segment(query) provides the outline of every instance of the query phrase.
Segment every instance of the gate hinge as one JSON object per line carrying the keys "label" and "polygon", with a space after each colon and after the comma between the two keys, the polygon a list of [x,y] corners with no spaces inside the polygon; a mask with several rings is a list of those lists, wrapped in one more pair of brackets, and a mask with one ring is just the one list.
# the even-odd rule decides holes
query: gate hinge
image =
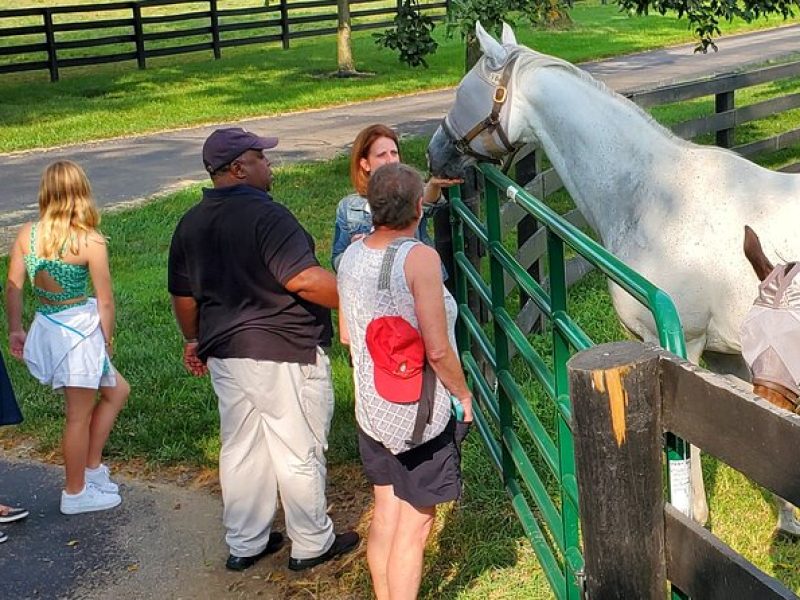
{"label": "gate hinge", "polygon": [[583,600],[589,600],[589,596],[587,590],[586,574],[584,569],[578,569],[575,573],[576,582],[580,590],[581,598]]}

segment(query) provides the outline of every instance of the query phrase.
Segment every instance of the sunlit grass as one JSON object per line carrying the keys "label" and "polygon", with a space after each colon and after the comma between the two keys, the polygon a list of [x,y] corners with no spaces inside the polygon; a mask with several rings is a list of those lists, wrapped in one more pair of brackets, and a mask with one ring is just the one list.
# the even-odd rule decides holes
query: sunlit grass
{"label": "sunlit grass", "polygon": [[[171,316],[166,289],[166,251],[177,218],[200,197],[198,186],[135,209],[104,215],[103,230],[110,238],[114,284],[118,308],[118,352],[114,363],[132,381],[132,397],[112,433],[108,448],[110,461],[141,458],[155,466],[179,463],[214,467],[219,447],[216,401],[208,380],[189,377],[180,364],[181,341]],[[498,476],[475,432],[466,442],[464,463],[465,495],[460,504],[441,507],[426,561],[421,597],[427,599],[547,599],[553,594],[502,488]],[[800,591],[800,547],[770,537],[776,518],[767,495],[739,474],[710,457],[704,457],[712,515],[711,530],[769,574],[775,575],[796,591]],[[275,195],[293,211],[317,241],[318,256],[328,265],[335,204],[349,189],[346,160],[340,158],[333,161],[280,168],[276,176]],[[41,451],[57,448],[63,422],[61,397],[37,385],[18,362],[7,361],[27,419],[20,430],[37,441]],[[328,456],[333,470],[358,464],[354,430],[352,376],[343,349],[335,344],[332,354],[336,408]],[[591,338],[598,343],[624,338],[602,277],[594,273],[570,290],[569,310]],[[553,405],[518,358],[513,371],[525,394],[551,433],[555,416]],[[341,579],[340,586],[345,597],[368,598],[370,588],[366,562],[354,562]],[[404,157],[419,166],[423,164],[424,139],[403,141]],[[529,336],[534,347],[545,356],[553,346],[547,334]],[[525,434],[521,436],[538,468],[543,464]],[[558,504],[554,481],[545,476],[545,484]],[[561,197],[560,208],[569,208],[569,202]]]}
{"label": "sunlit grass", "polygon": [[[460,38],[445,39],[443,25],[435,30],[440,49],[429,61],[430,69],[412,69],[400,63],[394,53],[375,45],[370,32],[356,32],[353,36],[353,49],[357,68],[376,73],[370,78],[340,79],[326,77],[337,69],[335,36],[293,41],[290,50],[284,52],[278,43],[223,49],[223,59],[214,62],[210,51],[149,60],[147,70],[138,71],[134,62],[62,69],[62,81],[51,85],[46,72],[0,75],[0,152],[47,147],[187,126],[270,115],[455,85],[463,74],[464,52]],[[619,13],[615,4],[603,5],[594,0],[579,3],[571,12],[574,23],[568,30],[533,30],[520,20],[516,32],[521,44],[576,62],[692,41],[686,22],[671,16],[634,17]],[[735,23],[722,28],[729,32],[783,24],[779,18],[749,24]]]}

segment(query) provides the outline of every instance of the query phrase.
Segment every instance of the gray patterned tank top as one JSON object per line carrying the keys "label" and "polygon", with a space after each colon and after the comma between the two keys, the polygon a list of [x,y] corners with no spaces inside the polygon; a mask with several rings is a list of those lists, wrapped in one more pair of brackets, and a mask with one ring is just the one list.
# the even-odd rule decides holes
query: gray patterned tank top
{"label": "gray patterned tank top", "polygon": [[[417,404],[399,404],[386,401],[376,393],[373,380],[374,366],[365,342],[367,324],[375,317],[396,314],[404,318],[415,328],[419,327],[412,295],[408,287],[404,271],[404,266],[408,253],[420,241],[410,240],[402,244],[398,250],[391,273],[390,286],[394,307],[386,305],[386,294],[378,294],[379,277],[386,249],[371,249],[361,239],[348,247],[343,256],[337,273],[340,307],[349,331],[354,372],[356,419],[363,432],[381,443],[395,455],[411,448],[409,443],[416,418]],[[436,437],[445,427],[450,419],[450,394],[438,379],[432,417],[423,434],[423,442]],[[450,344],[456,350],[454,329],[457,315],[456,302],[442,283]]]}

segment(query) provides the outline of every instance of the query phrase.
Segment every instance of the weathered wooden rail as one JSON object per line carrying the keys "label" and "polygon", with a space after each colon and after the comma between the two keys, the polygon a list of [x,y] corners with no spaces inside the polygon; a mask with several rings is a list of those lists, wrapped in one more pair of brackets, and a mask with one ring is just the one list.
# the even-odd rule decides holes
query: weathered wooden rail
{"label": "weathered wooden rail", "polygon": [[790,502],[800,505],[800,477],[795,463],[788,459],[800,444],[800,418],[732,385],[726,378],[701,369],[657,347],[630,341],[594,346],[575,355],[568,364],[576,466],[585,567],[585,592],[588,599],[629,598],[664,600],[668,580],[690,596],[700,600],[716,599],[759,600],[798,598],[790,589],[757,568],[711,533],[665,503],[662,479],[663,432],[669,431],[694,444]]}

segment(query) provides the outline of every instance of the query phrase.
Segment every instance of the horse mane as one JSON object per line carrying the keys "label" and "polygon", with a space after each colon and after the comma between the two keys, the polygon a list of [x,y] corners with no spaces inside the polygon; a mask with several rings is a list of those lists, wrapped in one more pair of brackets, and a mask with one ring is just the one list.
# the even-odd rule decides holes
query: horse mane
{"label": "horse mane", "polygon": [[663,135],[669,140],[687,149],[695,149],[699,148],[709,151],[716,151],[740,158],[738,154],[728,149],[713,146],[697,144],[676,135],[668,128],[657,121],[652,115],[636,104],[610,88],[603,82],[597,79],[587,72],[577,66],[562,59],[535,51],[525,46],[519,45],[515,46],[505,46],[510,53],[516,50],[521,52],[516,73],[519,73],[521,68],[555,68],[564,70],[613,98],[622,98],[628,101],[628,105],[652,127]]}

